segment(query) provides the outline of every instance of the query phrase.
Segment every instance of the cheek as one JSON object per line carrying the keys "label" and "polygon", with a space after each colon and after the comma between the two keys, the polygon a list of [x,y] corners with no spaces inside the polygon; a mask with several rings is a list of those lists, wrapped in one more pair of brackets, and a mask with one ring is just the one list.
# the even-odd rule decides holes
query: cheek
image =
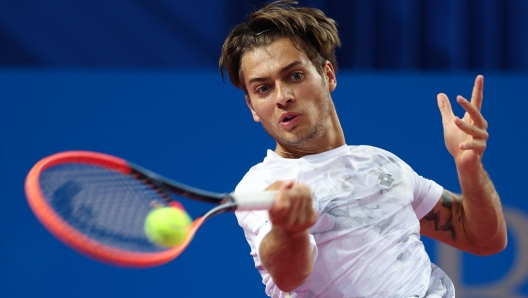
{"label": "cheek", "polygon": [[266,102],[258,102],[260,103],[254,105],[253,107],[255,112],[262,122],[263,121],[270,122],[271,118],[273,115],[274,108],[272,104],[271,105]]}
{"label": "cheek", "polygon": [[306,97],[306,96],[311,97],[313,97],[319,95],[324,90],[322,85],[318,84],[314,83],[316,82],[311,82],[306,86],[305,86],[299,90],[301,96]]}

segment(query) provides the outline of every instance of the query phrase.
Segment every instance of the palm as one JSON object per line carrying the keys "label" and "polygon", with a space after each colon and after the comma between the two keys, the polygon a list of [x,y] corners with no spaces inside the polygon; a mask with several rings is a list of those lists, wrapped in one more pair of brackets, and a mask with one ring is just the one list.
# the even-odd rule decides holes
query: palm
{"label": "palm", "polygon": [[488,135],[486,131],[487,127],[487,123],[480,112],[483,98],[483,77],[479,75],[475,81],[471,101],[471,103],[460,96],[457,97],[457,101],[466,111],[465,116],[461,119],[454,115],[446,94],[438,94],[438,103],[442,116],[442,120],[444,128],[444,138],[447,149],[453,157],[458,168],[465,168],[472,165],[480,161],[486,146]]}

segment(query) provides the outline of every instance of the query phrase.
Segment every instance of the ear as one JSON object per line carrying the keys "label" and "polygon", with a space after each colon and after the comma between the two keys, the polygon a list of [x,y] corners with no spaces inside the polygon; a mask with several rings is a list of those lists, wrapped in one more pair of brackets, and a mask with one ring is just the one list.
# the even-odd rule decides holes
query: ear
{"label": "ear", "polygon": [[245,95],[245,99],[248,106],[253,116],[254,121],[256,122],[260,122],[260,118],[259,117],[255,111],[252,106],[251,101],[248,95]]}
{"label": "ear", "polygon": [[328,85],[329,91],[330,92],[334,91],[336,89],[337,85],[337,81],[335,71],[333,65],[328,61],[327,60],[324,66],[324,70],[323,71],[326,77]]}

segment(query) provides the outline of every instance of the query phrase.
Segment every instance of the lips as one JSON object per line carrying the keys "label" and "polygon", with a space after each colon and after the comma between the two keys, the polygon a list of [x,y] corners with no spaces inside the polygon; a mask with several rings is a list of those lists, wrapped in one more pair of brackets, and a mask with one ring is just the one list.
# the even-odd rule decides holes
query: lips
{"label": "lips", "polygon": [[286,112],[282,114],[279,119],[279,124],[283,127],[287,128],[292,126],[301,118],[301,114],[300,113],[292,112]]}

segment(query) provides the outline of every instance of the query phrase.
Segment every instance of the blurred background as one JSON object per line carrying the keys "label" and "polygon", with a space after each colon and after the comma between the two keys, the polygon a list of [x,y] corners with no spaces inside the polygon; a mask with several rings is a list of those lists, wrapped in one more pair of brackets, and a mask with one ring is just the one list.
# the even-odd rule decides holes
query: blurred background
{"label": "blurred background", "polygon": [[[253,122],[240,91],[222,81],[217,64],[224,38],[251,11],[262,6],[266,1],[208,0],[197,1],[165,0],[64,1],[0,0],[0,186],[3,202],[0,208],[0,297],[265,297],[263,284],[250,256],[248,245],[234,215],[221,215],[206,223],[186,251],[174,261],[160,267],[139,270],[111,267],[78,255],[53,237],[41,226],[27,205],[23,188],[25,176],[33,164],[43,157],[64,150],[93,150],[119,156],[181,182],[217,192],[230,192],[250,167],[261,161],[274,144],[259,125]],[[337,21],[343,45],[337,52],[339,67],[338,88],[332,95],[338,110],[348,144],[366,144],[380,147],[397,154],[421,175],[434,180],[450,190],[460,191],[454,164],[443,143],[441,120],[436,103],[436,93],[443,92],[449,96],[458,115],[464,112],[453,101],[458,94],[469,98],[476,74],[485,75],[483,113],[489,123],[490,138],[484,159],[484,163],[501,196],[508,222],[509,244],[505,251],[490,257],[478,257],[466,254],[424,238],[424,242],[432,260],[446,271],[456,284],[458,297],[528,297],[528,205],[526,201],[524,172],[527,167],[528,50],[528,2],[519,0],[310,0],[299,4],[319,8]],[[189,211],[194,217],[204,211],[203,206],[193,206]]]}

